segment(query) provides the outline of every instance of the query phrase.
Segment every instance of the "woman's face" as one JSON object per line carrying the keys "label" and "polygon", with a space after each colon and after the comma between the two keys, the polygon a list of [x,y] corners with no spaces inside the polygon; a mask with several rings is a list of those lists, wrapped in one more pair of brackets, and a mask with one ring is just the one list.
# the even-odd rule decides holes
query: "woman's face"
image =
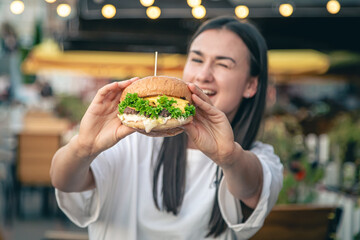
{"label": "woman's face", "polygon": [[209,97],[214,106],[225,113],[230,121],[233,119],[243,97],[251,97],[256,93],[257,83],[257,78],[250,77],[249,70],[249,53],[247,48],[243,41],[234,33],[225,29],[212,29],[203,32],[192,42],[183,74],[183,81],[194,83],[204,91]]}

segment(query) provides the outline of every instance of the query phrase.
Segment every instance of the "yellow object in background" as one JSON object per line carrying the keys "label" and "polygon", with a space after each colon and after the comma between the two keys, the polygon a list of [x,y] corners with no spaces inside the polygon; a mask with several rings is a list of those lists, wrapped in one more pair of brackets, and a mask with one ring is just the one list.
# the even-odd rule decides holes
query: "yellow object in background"
{"label": "yellow object in background", "polygon": [[277,75],[306,75],[315,74],[313,75],[323,74],[327,72],[330,66],[330,60],[327,55],[317,51],[309,49],[305,50],[271,50],[268,52],[269,62],[269,70],[270,74]]}
{"label": "yellow object in background", "polygon": [[[52,41],[47,41],[42,44],[36,46],[22,64],[22,70],[25,74],[34,75],[40,72],[46,71],[61,70],[72,71],[89,75],[98,78],[124,79],[135,76],[142,77],[154,75],[154,53],[124,52],[87,51],[61,51],[59,47]],[[186,60],[186,56],[179,54],[159,54],[157,68],[157,75],[167,75],[182,78],[182,70]]]}
{"label": "yellow object in background", "polygon": [[[154,53],[126,52],[81,51],[62,51],[55,42],[48,40],[35,47],[23,63],[22,69],[25,74],[34,75],[41,71],[62,70],[79,72],[96,78],[125,79],[135,76],[142,77],[154,75]],[[270,75],[278,76],[317,75],[326,73],[330,67],[330,60],[329,56],[320,52],[309,49],[303,50],[269,50],[268,54],[269,58],[269,71]],[[166,75],[181,78],[184,65],[186,61],[186,55],[182,54],[159,54],[157,68],[157,75]]]}

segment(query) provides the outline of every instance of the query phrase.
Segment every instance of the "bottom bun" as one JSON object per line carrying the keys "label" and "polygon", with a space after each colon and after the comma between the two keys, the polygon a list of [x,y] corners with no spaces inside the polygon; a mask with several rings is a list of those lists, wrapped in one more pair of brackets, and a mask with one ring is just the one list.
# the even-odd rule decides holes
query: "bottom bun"
{"label": "bottom bun", "polygon": [[[174,136],[179,134],[185,130],[181,126],[190,123],[193,119],[192,115],[188,118],[181,120],[170,118],[165,121],[153,120],[142,117],[134,118],[134,115],[129,115],[124,114],[118,116],[122,122],[122,124],[135,129],[137,131],[148,136],[159,137]],[[165,123],[158,123],[163,122]]]}
{"label": "bottom bun", "polygon": [[138,129],[136,129],[136,131],[145,135],[152,137],[170,137],[175,136],[183,132],[184,130],[184,129],[179,127],[177,128],[170,129],[166,130],[158,131],[153,130],[148,133],[146,131]]}

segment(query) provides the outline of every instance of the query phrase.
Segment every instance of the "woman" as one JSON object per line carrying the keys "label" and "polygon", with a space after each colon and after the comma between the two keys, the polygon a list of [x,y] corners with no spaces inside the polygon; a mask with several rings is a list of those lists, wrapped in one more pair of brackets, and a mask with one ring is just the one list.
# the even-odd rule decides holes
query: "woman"
{"label": "woman", "polygon": [[107,85],[100,89],[83,117],[78,135],[56,153],[52,161],[51,174],[53,185],[57,188],[56,195],[60,207],[73,222],[80,226],[89,226],[89,239],[248,239],[261,227],[265,218],[275,203],[282,184],[282,165],[270,146],[254,141],[259,127],[265,104],[267,79],[267,50],[265,42],[257,30],[249,24],[241,23],[234,18],[221,17],[204,23],[195,34],[191,42],[182,80],[187,82],[198,111],[193,122],[185,126],[185,133],[169,138],[153,138],[142,135],[129,128],[122,125],[116,117],[116,107],[123,89],[137,79]]}

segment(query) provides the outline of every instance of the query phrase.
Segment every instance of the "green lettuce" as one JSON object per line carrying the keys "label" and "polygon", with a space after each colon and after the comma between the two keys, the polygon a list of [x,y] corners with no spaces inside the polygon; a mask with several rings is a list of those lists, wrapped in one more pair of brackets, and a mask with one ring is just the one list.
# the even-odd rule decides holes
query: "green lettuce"
{"label": "green lettuce", "polygon": [[153,119],[157,119],[160,113],[165,109],[170,113],[171,117],[176,119],[181,118],[187,118],[191,116],[195,115],[195,106],[191,105],[184,106],[185,111],[184,113],[178,108],[171,105],[177,102],[174,98],[169,98],[164,95],[158,98],[157,101],[158,102],[157,106],[151,106],[148,100],[138,97],[137,93],[128,93],[123,101],[118,105],[119,113],[123,114],[126,107],[130,107],[135,109],[141,115],[149,117]]}

